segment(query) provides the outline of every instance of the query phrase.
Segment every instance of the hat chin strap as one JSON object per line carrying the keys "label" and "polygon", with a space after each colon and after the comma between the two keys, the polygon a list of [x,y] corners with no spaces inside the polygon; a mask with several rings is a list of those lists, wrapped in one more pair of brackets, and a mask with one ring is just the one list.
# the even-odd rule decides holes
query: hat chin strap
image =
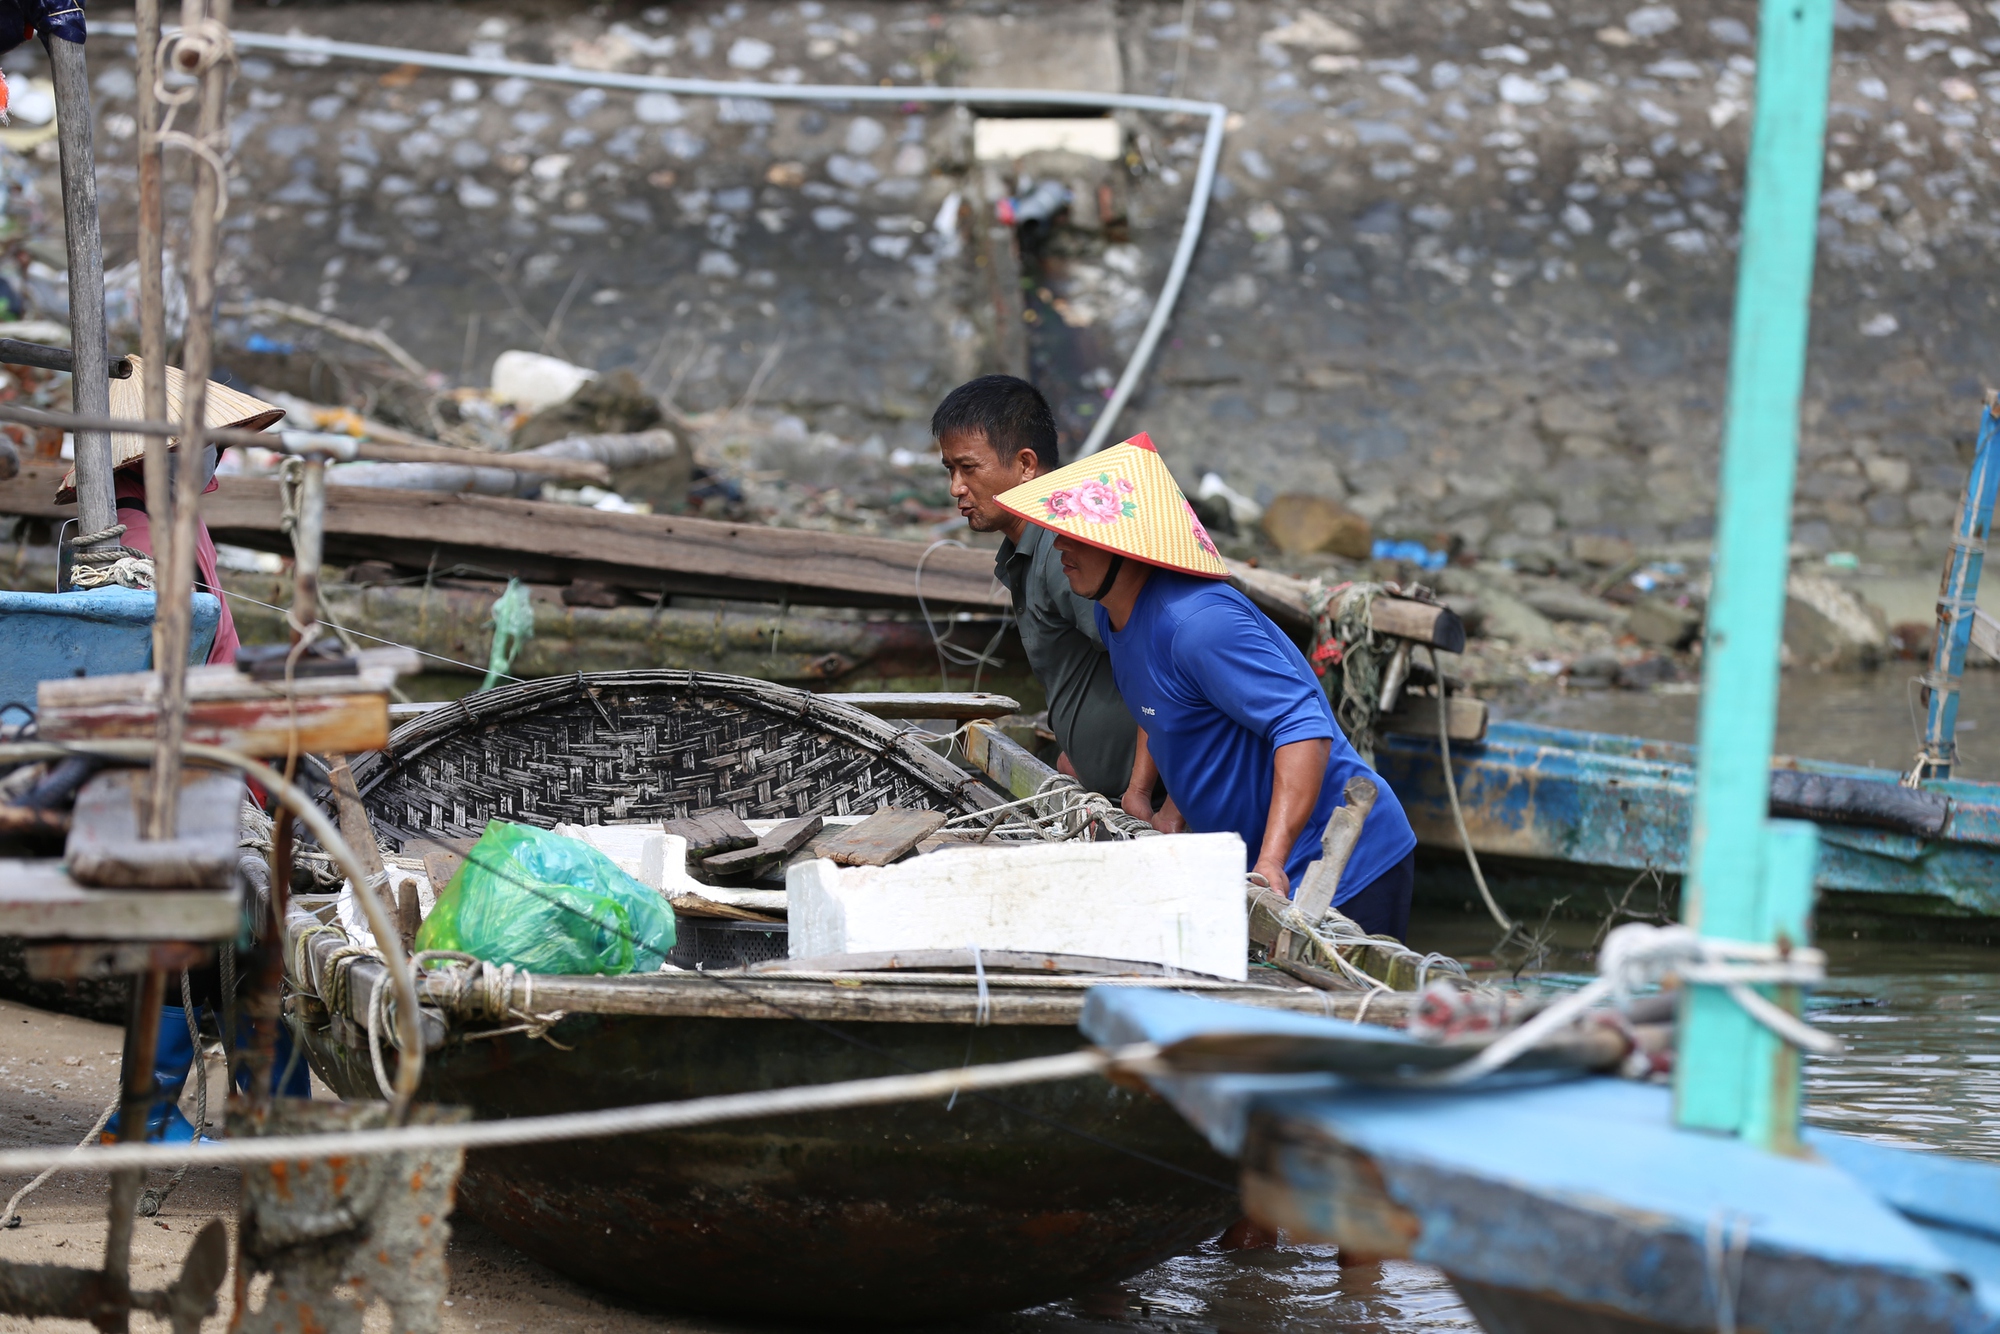
{"label": "hat chin strap", "polygon": [[1113,554],[1109,568],[1102,582],[1093,593],[1088,596],[1090,600],[1100,602],[1108,595],[1121,572],[1126,558],[1121,554]]}

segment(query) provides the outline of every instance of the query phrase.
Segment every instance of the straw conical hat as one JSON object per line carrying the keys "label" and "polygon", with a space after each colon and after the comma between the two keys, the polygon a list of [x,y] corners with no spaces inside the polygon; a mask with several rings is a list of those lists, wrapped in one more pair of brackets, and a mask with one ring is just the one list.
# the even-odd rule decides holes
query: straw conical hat
{"label": "straw conical hat", "polygon": [[[204,413],[208,427],[261,431],[281,421],[287,413],[279,407],[211,380],[208,387]],[[148,371],[140,356],[131,356],[132,373],[127,379],[111,379],[109,413],[113,419],[145,419],[144,377]],[[111,438],[114,471],[144,458],[146,450],[146,436],[116,432]],[[171,365],[166,368],[167,421],[180,422],[184,411],[184,373]],[[55,500],[59,503],[75,500],[75,473],[73,467],[61,484]],[[168,438],[169,449],[178,446],[178,438]]]}
{"label": "straw conical hat", "polygon": [[1147,435],[1142,434],[1012,489],[995,499],[1002,508],[1041,526],[1099,548],[1157,566],[1209,578],[1227,578],[1227,572],[1214,545]]}

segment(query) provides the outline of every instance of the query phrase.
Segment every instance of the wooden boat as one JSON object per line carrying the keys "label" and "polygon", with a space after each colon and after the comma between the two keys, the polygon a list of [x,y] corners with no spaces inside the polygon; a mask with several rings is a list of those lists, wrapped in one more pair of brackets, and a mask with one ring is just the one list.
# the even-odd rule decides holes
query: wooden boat
{"label": "wooden boat", "polygon": [[[472,1153],[460,1183],[460,1208],[527,1254],[583,1282],[650,1306],[799,1320],[892,1323],[1013,1309],[1133,1274],[1216,1233],[1237,1214],[1229,1167],[1165,1105],[1141,1092],[1090,1079],[980,1098],[713,1126],[688,1131]],[[537,1115],[947,1067],[1072,1050],[1088,978],[1064,973],[1059,958],[1031,975],[988,970],[983,988],[969,972],[666,973],[616,978],[535,978],[514,993],[527,1012],[565,1015],[542,1033],[490,1012],[457,970],[429,972],[424,1100],[467,1106],[480,1118]],[[961,812],[998,802],[1000,794],[888,723],[802,692],[742,678],[654,670],[549,679],[470,697],[398,729],[386,751],[355,766],[363,799],[382,834],[402,843],[441,833],[472,836],[493,816],[544,824],[666,818],[722,804],[749,818],[870,809],[883,802]],[[322,966],[342,941],[296,912],[293,981],[314,1068],[344,1098],[378,1097],[365,1020],[381,967],[364,961],[333,989]],[[1132,976],[1127,985],[1179,985],[1317,1013],[1351,1011],[1359,1000],[1296,987]],[[313,997],[336,996],[331,1014]]]}
{"label": "wooden boat", "polygon": [[[155,594],[113,585],[92,590],[51,593],[0,591],[0,710],[0,727],[19,727],[32,713],[38,682],[49,679],[143,671],[151,666]],[[220,604],[215,595],[197,592],[194,597],[190,662],[205,661],[218,624]]]}
{"label": "wooden boat", "polygon": [[[1678,877],[1691,828],[1697,751],[1692,745],[1510,722],[1495,722],[1482,743],[1453,743],[1451,761],[1471,842],[1502,892],[1521,902],[1573,890],[1580,881],[1620,880],[1647,869]],[[1918,788],[1902,787],[1899,772],[1780,756],[1771,772],[1773,814],[1815,821],[1822,841],[1817,881],[1826,910],[1955,918],[2000,918],[2000,784],[1929,778]],[[1462,855],[1435,738],[1390,734],[1377,742],[1376,765],[1398,794],[1430,862],[1446,873]]]}

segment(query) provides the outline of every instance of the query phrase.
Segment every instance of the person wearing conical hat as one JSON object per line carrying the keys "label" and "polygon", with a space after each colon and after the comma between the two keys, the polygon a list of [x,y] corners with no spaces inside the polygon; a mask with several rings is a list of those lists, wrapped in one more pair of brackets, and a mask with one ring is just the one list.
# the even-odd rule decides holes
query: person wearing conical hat
{"label": "person wearing conical hat", "polygon": [[[119,541],[122,545],[153,555],[143,469],[146,437],[116,432],[111,437],[118,521],[126,526]],[[261,431],[284,419],[285,410],[214,381],[209,382],[204,415],[209,427]],[[197,522],[196,588],[213,593],[222,605],[208,663],[233,663],[240,644],[227,598],[221,590],[215,545],[205,522]],[[131,356],[132,375],[110,381],[110,416],[115,419],[144,420],[144,362],[139,356]],[[166,371],[167,421],[182,421],[184,374],[170,365]],[[208,445],[203,467],[203,494],[216,489],[215,475],[220,448]],[[55,497],[59,504],[76,500],[74,468],[64,478]],[[169,449],[178,449],[178,440],[169,438]]]}
{"label": "person wearing conical hat", "polygon": [[1051,531],[1072,589],[1096,603],[1095,615],[1120,694],[1140,725],[1139,748],[1124,806],[1134,814],[1150,813],[1154,774],[1164,780],[1171,808],[1154,813],[1155,826],[1240,834],[1252,872],[1288,895],[1320,851],[1324,828],[1350,777],[1367,772],[1379,793],[1341,878],[1334,904],[1370,932],[1405,937],[1414,878],[1415,835],[1392,789],[1362,762],[1337,727],[1321,686],[1298,648],[1242,594],[1227,584],[1227,568],[1148,437],[1142,434],[997,496],[1000,508]]}

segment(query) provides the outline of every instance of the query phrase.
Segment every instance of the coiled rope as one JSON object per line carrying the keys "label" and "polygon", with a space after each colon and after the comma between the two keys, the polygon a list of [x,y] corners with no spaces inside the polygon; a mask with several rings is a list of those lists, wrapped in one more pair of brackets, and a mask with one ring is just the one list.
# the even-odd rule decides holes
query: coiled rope
{"label": "coiled rope", "polygon": [[1789,1045],[1822,1056],[1844,1051],[1843,1044],[1750,988],[1757,985],[1808,986],[1824,979],[1825,955],[1818,950],[1703,937],[1687,926],[1629,923],[1609,933],[1599,954],[1600,977],[1548,1007],[1462,1064],[1410,1081],[1418,1085],[1455,1086],[1499,1070],[1603,1001],[1624,1001],[1637,990],[1675,977],[1684,984],[1719,986],[1749,1017]]}
{"label": "coiled rope", "polygon": [[97,544],[113,542],[127,531],[128,525],[119,523],[101,531],[80,535],[72,540],[72,588],[86,590],[109,586],[119,586],[142,591],[153,591],[157,585],[153,558],[146,552],[125,545],[101,546]]}

